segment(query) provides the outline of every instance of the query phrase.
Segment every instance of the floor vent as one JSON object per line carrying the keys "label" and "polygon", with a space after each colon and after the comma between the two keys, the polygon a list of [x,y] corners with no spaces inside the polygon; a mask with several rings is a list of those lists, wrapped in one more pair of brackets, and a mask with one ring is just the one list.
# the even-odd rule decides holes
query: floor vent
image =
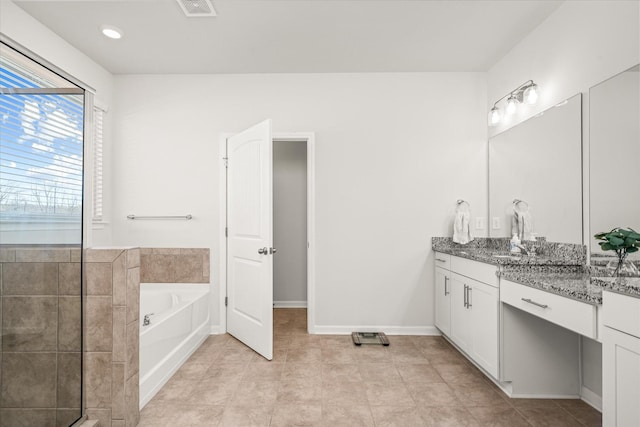
{"label": "floor vent", "polygon": [[217,15],[215,10],[212,5],[211,0],[176,0],[179,5],[187,17],[214,17]]}

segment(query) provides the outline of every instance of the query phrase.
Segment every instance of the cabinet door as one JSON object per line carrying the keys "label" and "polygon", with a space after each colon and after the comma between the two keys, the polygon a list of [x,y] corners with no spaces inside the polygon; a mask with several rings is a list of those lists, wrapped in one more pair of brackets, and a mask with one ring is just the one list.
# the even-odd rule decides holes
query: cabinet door
{"label": "cabinet door", "polygon": [[448,336],[450,335],[451,313],[451,287],[450,272],[444,269],[436,267],[435,270],[435,324],[442,333]]}
{"label": "cabinet door", "polygon": [[454,273],[451,273],[451,339],[462,349],[468,353],[471,346],[471,310],[465,306],[466,296],[466,285],[472,280]]}
{"label": "cabinet door", "polygon": [[471,357],[490,374],[496,379],[498,376],[498,333],[499,327],[498,323],[499,303],[498,289],[480,282],[470,279],[468,285],[470,289],[468,292],[468,305],[470,306],[471,318],[470,329],[471,327],[471,338],[472,344],[469,352]]}
{"label": "cabinet door", "polygon": [[640,339],[608,327],[603,327],[603,425],[613,427],[640,426]]}

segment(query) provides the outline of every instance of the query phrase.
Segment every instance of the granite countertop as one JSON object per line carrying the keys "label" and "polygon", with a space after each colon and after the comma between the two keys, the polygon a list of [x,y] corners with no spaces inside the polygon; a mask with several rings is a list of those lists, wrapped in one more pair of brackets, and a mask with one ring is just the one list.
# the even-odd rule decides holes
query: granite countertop
{"label": "granite countertop", "polygon": [[559,273],[505,271],[501,275],[501,279],[507,280],[569,298],[593,305],[602,305],[602,293],[603,287],[595,283],[591,282],[589,273],[577,273],[573,272]]}
{"label": "granite countertop", "polygon": [[501,278],[531,287],[594,305],[601,305],[603,289],[636,298],[640,298],[640,277],[626,277],[620,278],[600,277],[603,268],[593,267],[585,267],[586,249],[583,245],[541,242],[547,255],[532,255],[510,254],[505,250],[509,239],[493,238],[480,238],[466,246],[453,243],[450,238],[437,238],[432,238],[432,250],[472,260],[499,266],[501,271]]}
{"label": "granite countertop", "polygon": [[435,251],[494,265],[531,265],[542,266],[581,265],[582,261],[576,258],[558,257],[550,257],[542,255],[531,255],[513,254],[480,248],[473,248],[465,249],[442,247],[434,247]]}
{"label": "granite countertop", "polygon": [[592,277],[591,280],[592,286],[597,286],[605,290],[636,298],[640,298],[640,277],[621,277],[617,278],[609,277]]}

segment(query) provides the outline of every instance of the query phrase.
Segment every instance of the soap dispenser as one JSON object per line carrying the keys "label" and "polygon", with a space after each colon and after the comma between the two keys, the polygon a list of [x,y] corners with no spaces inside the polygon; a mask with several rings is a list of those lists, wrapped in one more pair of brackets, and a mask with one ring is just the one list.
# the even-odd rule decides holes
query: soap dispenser
{"label": "soap dispenser", "polygon": [[521,252],[520,248],[521,242],[517,234],[514,233],[512,238],[510,241],[510,253],[519,253]]}

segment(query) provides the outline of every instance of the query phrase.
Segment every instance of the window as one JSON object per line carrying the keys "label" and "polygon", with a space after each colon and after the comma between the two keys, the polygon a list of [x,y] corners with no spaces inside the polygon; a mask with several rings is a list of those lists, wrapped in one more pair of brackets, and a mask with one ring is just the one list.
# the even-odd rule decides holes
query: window
{"label": "window", "polygon": [[4,243],[80,243],[82,215],[83,181],[84,90],[7,46],[3,44],[0,57],[0,239]]}

